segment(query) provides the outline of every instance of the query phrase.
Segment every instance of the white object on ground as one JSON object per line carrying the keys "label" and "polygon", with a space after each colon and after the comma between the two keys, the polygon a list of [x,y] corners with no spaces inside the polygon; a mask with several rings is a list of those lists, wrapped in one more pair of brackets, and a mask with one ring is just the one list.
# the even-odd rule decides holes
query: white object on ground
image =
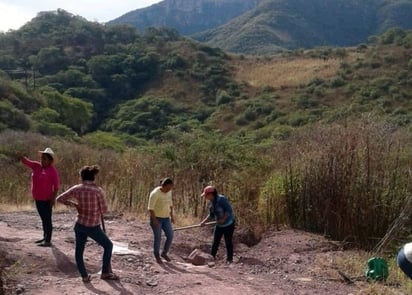
{"label": "white object on ground", "polygon": [[112,253],[116,255],[140,255],[141,253],[140,251],[134,250],[130,250],[128,247],[128,243],[122,242],[112,241],[113,243],[113,248]]}

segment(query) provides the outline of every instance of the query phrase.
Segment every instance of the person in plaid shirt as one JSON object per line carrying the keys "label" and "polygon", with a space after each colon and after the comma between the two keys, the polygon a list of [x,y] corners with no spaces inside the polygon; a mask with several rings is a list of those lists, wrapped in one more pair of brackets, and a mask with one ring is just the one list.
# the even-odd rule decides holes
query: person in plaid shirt
{"label": "person in plaid shirt", "polygon": [[107,236],[100,226],[102,215],[108,211],[107,205],[105,199],[105,193],[103,189],[95,184],[94,180],[99,171],[99,167],[95,165],[93,166],[84,166],[80,171],[82,183],[73,186],[61,194],[55,200],[66,205],[75,207],[78,212],[77,220],[74,227],[76,240],[75,257],[78,270],[84,282],[88,282],[92,279],[85,267],[83,256],[87,238],[90,237],[104,248],[102,267],[101,279],[108,280],[116,280],[120,279],[117,275],[111,272],[111,260],[113,244]]}

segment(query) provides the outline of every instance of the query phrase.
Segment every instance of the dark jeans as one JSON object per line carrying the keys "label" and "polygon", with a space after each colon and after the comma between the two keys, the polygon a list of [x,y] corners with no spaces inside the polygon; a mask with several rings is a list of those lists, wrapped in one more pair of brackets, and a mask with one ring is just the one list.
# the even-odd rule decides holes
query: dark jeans
{"label": "dark jeans", "polygon": [[401,270],[411,279],[412,279],[412,264],[407,259],[404,252],[404,248],[402,248],[398,253],[397,259],[397,263]]}
{"label": "dark jeans", "polygon": [[103,231],[100,226],[89,227],[76,223],[74,228],[76,240],[75,257],[78,270],[82,277],[86,277],[88,274],[84,264],[83,256],[88,236],[89,237],[96,241],[98,244],[104,248],[102,268],[102,273],[108,273],[110,268],[110,263],[112,254],[113,244],[111,241]]}
{"label": "dark jeans", "polygon": [[234,232],[235,226],[235,222],[232,223],[232,224],[226,227],[221,227],[215,226],[214,233],[213,241],[211,250],[211,254],[213,257],[217,257],[216,256],[218,249],[222,236],[224,236],[227,253],[227,261],[233,261],[233,242],[232,240]]}
{"label": "dark jeans", "polygon": [[166,238],[162,252],[166,254],[169,250],[172,243],[173,237],[173,231],[170,218],[161,218],[157,217],[157,218],[159,225],[158,227],[154,227],[152,222],[150,220],[150,225],[153,231],[154,236],[153,251],[155,257],[159,257],[160,248],[161,240],[161,231],[163,230],[165,234]]}
{"label": "dark jeans", "polygon": [[46,243],[47,242],[51,242],[52,234],[52,206],[51,201],[42,201],[36,200],[35,202],[38,213],[40,216],[42,222],[43,232],[43,237]]}

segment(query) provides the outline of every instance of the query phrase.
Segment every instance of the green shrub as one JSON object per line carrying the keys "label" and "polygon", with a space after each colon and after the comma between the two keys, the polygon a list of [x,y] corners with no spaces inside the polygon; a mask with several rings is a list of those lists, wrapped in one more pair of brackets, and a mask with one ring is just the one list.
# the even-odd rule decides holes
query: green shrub
{"label": "green shrub", "polygon": [[2,125],[12,129],[27,130],[31,129],[30,128],[30,121],[28,117],[21,110],[17,109],[8,101],[0,101],[0,122]]}
{"label": "green shrub", "polygon": [[344,86],[346,83],[341,77],[337,77],[333,79],[332,80],[330,84],[332,88],[336,88]]}
{"label": "green shrub", "polygon": [[249,120],[243,115],[245,114],[242,114],[238,115],[235,119],[235,123],[240,126],[244,126],[248,124],[249,122]]}
{"label": "green shrub", "polygon": [[42,121],[52,123],[52,122],[56,122],[59,120],[60,114],[56,111],[50,108],[44,107],[45,108],[41,108],[37,111],[33,113],[32,114],[32,118],[37,121]]}
{"label": "green shrub", "polygon": [[110,149],[121,152],[125,150],[125,145],[122,139],[116,136],[115,134],[101,131],[96,131],[98,132],[89,133],[83,137],[86,143],[95,148],[100,149]]}
{"label": "green shrub", "polygon": [[62,124],[58,123],[52,123],[46,122],[42,121],[44,122],[37,122],[34,129],[42,134],[52,136],[58,136],[72,138],[77,137],[77,135],[73,130],[66,126]]}
{"label": "green shrub", "polygon": [[313,99],[306,95],[301,95],[303,96],[294,97],[296,98],[292,99],[297,105],[300,108],[304,109],[311,108],[317,105],[317,104]]}
{"label": "green shrub", "polygon": [[167,69],[180,69],[185,67],[186,63],[185,61],[180,55],[176,54],[172,54],[167,57],[166,60],[163,64],[164,68]]}
{"label": "green shrub", "polygon": [[311,114],[299,113],[293,113],[288,115],[287,120],[288,124],[293,127],[298,127],[306,125],[314,119],[314,116],[310,115]]}
{"label": "green shrub", "polygon": [[294,130],[292,127],[288,126],[279,126],[273,129],[272,136],[273,138],[279,140],[286,140],[292,134]]}
{"label": "green shrub", "polygon": [[235,99],[230,95],[226,92],[228,91],[221,90],[217,92],[216,103],[217,105],[221,105],[229,103],[233,101]]}

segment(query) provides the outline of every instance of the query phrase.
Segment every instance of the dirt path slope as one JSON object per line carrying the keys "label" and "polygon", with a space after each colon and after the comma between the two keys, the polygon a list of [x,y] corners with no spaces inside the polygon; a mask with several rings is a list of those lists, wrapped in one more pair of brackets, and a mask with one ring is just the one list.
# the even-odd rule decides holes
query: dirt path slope
{"label": "dirt path slope", "polygon": [[35,212],[18,212],[14,213],[0,213],[0,253],[4,260],[14,265],[7,268],[7,277],[2,278],[6,283],[4,294],[42,294],[46,295],[83,294],[186,294],[264,294],[357,294],[361,285],[344,283],[334,267],[335,258],[339,255],[344,255],[337,245],[318,236],[294,230],[269,231],[258,245],[250,247],[240,243],[235,244],[235,263],[227,266],[224,262],[224,244],[223,240],[218,254],[219,258],[214,267],[204,266],[195,266],[184,260],[194,248],[208,250],[211,239],[211,229],[199,228],[176,232],[170,255],[173,260],[160,265],[155,262],[152,255],[152,233],[147,223],[135,220],[113,219],[106,222],[106,227],[112,240],[133,250],[133,254],[112,256],[112,268],[122,279],[118,282],[101,280],[98,274],[100,267],[102,251],[94,242],[89,241],[85,250],[86,265],[93,278],[92,283],[84,284],[79,277],[74,260],[74,237],[73,226],[75,218],[75,212],[54,213],[54,217],[53,248],[40,248],[33,242],[40,238],[41,230],[40,220]]}

